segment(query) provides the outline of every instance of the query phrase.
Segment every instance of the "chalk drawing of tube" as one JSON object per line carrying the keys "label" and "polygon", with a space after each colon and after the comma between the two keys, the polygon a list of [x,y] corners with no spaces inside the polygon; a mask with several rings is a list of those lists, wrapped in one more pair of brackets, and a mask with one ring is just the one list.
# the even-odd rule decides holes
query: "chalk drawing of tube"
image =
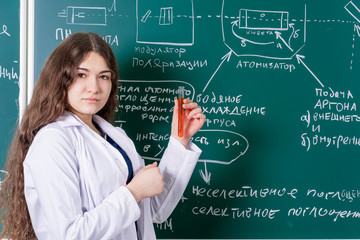
{"label": "chalk drawing of tube", "polygon": [[105,7],[80,7],[68,6],[67,9],[66,14],[67,24],[82,25],[99,25],[106,26],[107,22],[106,16],[107,18],[107,16]]}
{"label": "chalk drawing of tube", "polygon": [[136,38],[136,43],[185,46],[192,46],[194,43],[194,7],[193,0],[140,0],[136,0],[136,17],[137,21]]}
{"label": "chalk drawing of tube", "polygon": [[272,11],[256,10],[244,9],[240,9],[239,13],[239,17],[240,21],[239,28],[244,29],[268,30],[275,30],[279,31],[284,30],[288,30],[288,23],[289,13],[282,11]]}
{"label": "chalk drawing of tube", "polygon": [[356,19],[356,21],[360,23],[360,8],[359,10],[360,4],[358,0],[356,4],[355,5],[354,1],[350,1],[349,3],[345,5],[345,8],[351,16],[355,19]]}

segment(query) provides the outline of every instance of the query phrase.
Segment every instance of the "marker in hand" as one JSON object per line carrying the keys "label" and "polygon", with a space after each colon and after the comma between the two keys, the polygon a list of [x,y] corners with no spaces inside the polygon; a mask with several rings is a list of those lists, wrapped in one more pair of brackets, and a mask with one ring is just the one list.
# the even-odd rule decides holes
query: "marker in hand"
{"label": "marker in hand", "polygon": [[179,137],[183,137],[184,125],[184,111],[183,107],[184,95],[184,86],[179,86],[178,89],[178,135]]}

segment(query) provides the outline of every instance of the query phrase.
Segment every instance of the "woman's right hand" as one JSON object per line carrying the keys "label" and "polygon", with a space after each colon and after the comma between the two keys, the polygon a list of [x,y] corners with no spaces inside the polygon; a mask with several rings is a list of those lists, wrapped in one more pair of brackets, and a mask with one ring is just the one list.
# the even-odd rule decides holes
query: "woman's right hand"
{"label": "woman's right hand", "polygon": [[126,186],[130,191],[134,197],[137,202],[141,201],[142,199],[152,197],[160,194],[164,191],[164,186],[163,177],[157,165],[157,161],[152,164],[148,165],[143,168],[138,172],[136,174],[127,186]]}

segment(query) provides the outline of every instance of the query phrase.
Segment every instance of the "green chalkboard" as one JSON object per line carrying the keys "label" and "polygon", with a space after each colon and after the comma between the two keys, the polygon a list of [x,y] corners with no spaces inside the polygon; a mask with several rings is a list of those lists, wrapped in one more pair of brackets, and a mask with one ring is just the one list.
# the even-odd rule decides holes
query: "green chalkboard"
{"label": "green chalkboard", "polygon": [[19,88],[18,84],[19,78],[19,56],[20,42],[19,37],[20,33],[19,16],[20,1],[12,1],[0,0],[0,87],[1,91],[0,98],[0,169],[3,169],[6,160],[7,150],[12,140],[19,112],[18,100],[19,96]]}
{"label": "green chalkboard", "polygon": [[116,54],[120,71],[119,105],[116,124],[123,127],[134,141],[139,152],[149,163],[160,159],[169,137],[173,99],[177,94],[178,85],[185,86],[186,96],[198,102],[207,116],[206,124],[193,140],[203,151],[183,198],[169,219],[163,224],[155,225],[159,239],[262,239],[285,238],[339,239],[360,238],[360,178],[360,125],[359,103],[360,97],[360,0],[339,0],[335,1],[315,0],[274,1],[264,0],[176,0],[149,0],[59,1],[37,0],[35,16],[35,70],[37,77],[46,58],[57,45],[69,34],[80,31],[93,31],[104,37]]}

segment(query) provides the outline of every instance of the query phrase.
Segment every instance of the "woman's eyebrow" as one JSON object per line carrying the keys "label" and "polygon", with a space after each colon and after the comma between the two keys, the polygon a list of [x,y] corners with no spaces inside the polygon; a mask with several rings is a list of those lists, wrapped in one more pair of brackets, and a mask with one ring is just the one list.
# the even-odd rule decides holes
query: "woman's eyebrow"
{"label": "woman's eyebrow", "polygon": [[81,67],[78,67],[77,70],[81,70],[89,72],[89,69]]}
{"label": "woman's eyebrow", "polygon": [[[90,72],[90,70],[86,68],[82,67],[78,67],[77,70],[82,70],[83,71]],[[100,72],[100,74],[107,73],[112,73],[112,71],[110,70],[104,70]]]}
{"label": "woman's eyebrow", "polygon": [[112,71],[110,70],[104,70],[100,72],[100,74],[107,73],[112,73]]}

